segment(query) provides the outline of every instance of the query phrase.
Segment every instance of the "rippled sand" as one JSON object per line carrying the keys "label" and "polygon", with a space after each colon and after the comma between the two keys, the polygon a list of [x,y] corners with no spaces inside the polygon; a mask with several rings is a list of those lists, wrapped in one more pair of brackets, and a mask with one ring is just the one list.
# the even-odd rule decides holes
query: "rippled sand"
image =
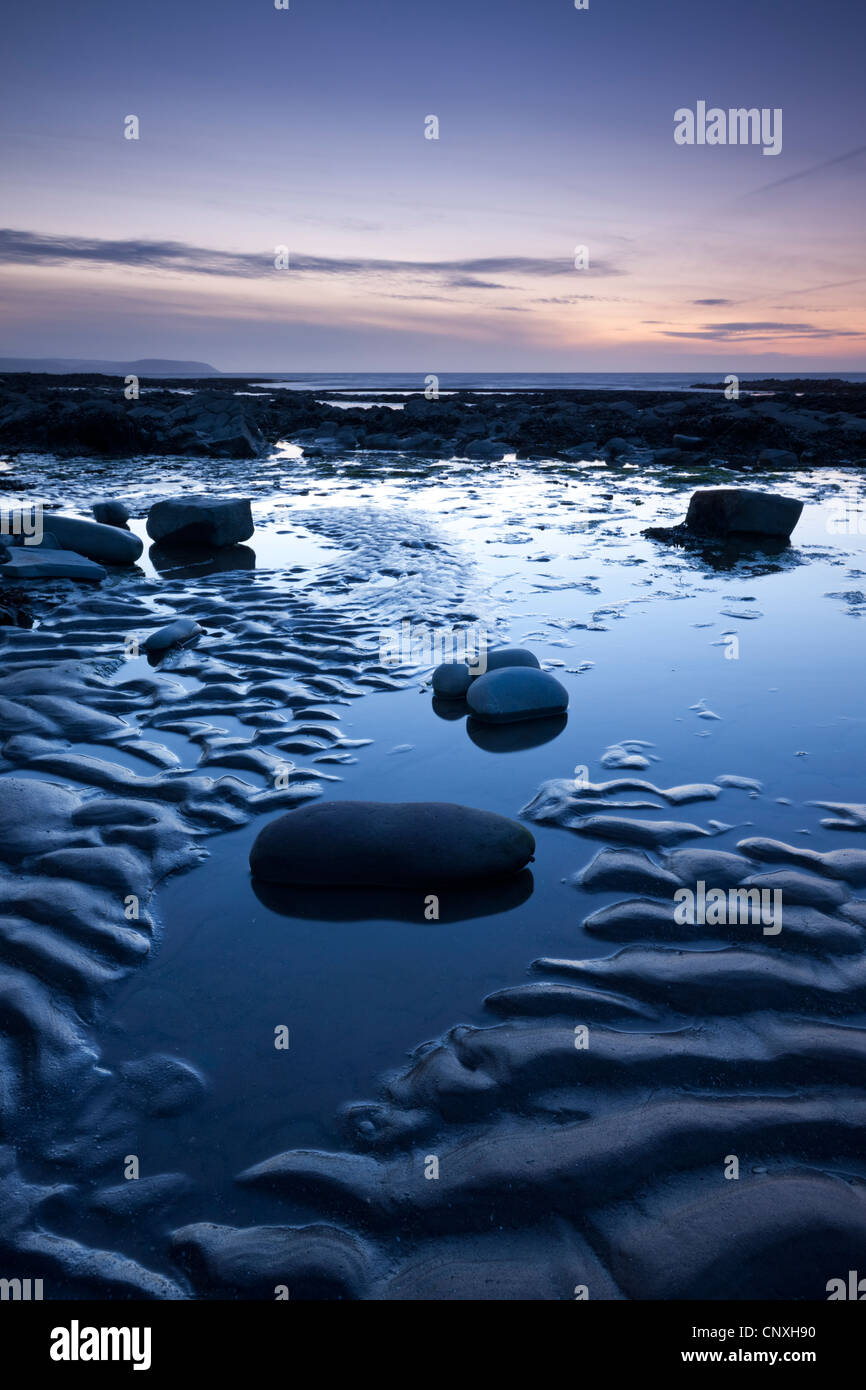
{"label": "rippled sand", "polygon": [[[109,490],[143,515],[149,498],[188,489],[253,497],[257,537],[218,565],[154,549],[134,574],[117,572],[96,592],[60,583],[38,587],[33,630],[2,629],[3,798],[0,813],[0,1104],[4,1274],[45,1278],[47,1297],[275,1297],[472,1298],[650,1298],[825,1297],[826,1282],[855,1267],[864,1237],[862,1076],[866,851],[861,754],[866,535],[837,525],[842,498],[864,505],[858,475],[817,471],[761,481],[807,501],[792,547],[781,553],[679,552],[644,539],[643,527],[679,520],[692,487],[734,476],[594,466],[443,463],[367,455],[313,462],[289,447],[258,464],[198,461],[18,461],[8,501],[39,501],[27,479],[57,476],[52,502],[79,508]],[[463,802],[530,819],[539,844],[533,869],[507,885],[443,895],[438,922],[409,894],[254,891],[246,857],[263,815],[317,796]],[[381,663],[381,633],[404,620],[437,628],[472,624],[531,649],[570,691],[568,719],[493,731],[431,701],[426,670]],[[670,906],[677,885],[775,883],[783,874],[784,926],[676,926]],[[178,614],[198,619],[206,636],[158,665],[127,656],[128,641]],[[290,1028],[290,1049],[273,1048],[277,1026]]]}

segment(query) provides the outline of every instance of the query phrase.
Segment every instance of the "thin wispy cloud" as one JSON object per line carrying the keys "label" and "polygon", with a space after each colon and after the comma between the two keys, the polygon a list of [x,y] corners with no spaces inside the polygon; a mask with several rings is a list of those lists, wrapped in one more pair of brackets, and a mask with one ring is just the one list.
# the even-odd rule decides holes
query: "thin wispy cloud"
{"label": "thin wispy cloud", "polygon": [[846,153],[822,162],[795,173],[762,185],[744,196],[749,197],[795,182],[810,178],[823,173],[830,169],[846,164],[866,156],[866,144]]}
{"label": "thin wispy cloud", "polygon": [[[276,248],[248,253],[232,252],[174,241],[122,240],[47,236],[24,230],[0,229],[0,264],[36,266],[98,264],[186,274],[240,278],[262,278],[273,274]],[[446,288],[505,289],[504,285],[480,277],[492,275],[508,275],[520,277],[545,277],[576,274],[573,260],[568,256],[557,258],[506,256],[438,261],[391,259],[322,257],[289,250],[289,264],[292,271],[332,277],[409,275],[437,280]],[[607,262],[597,261],[581,275],[611,276],[622,273]]]}
{"label": "thin wispy cloud", "polygon": [[823,327],[809,323],[791,323],[779,321],[762,321],[758,322],[733,322],[701,325],[693,329],[663,329],[663,336],[667,337],[720,342],[800,338],[805,339],[830,339],[840,337],[863,337],[858,331]]}

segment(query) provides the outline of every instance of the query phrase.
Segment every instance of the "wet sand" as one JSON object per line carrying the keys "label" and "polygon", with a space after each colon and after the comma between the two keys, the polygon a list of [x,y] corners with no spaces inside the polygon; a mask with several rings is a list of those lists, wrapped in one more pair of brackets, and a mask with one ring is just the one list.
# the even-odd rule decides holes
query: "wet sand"
{"label": "wet sand", "polygon": [[[693,487],[742,477],[717,465],[450,462],[385,453],[312,456],[284,448],[241,467],[233,460],[158,459],[124,470],[97,460],[16,459],[16,473],[52,478],[52,501],[78,510],[107,485],[131,501],[138,531],[149,498],[185,489],[252,496],[257,534],[227,570],[193,555],[147,554],[137,572],[114,572],[97,592],[62,583],[33,585],[34,628],[3,630],[2,980],[4,1269],[44,1279],[51,1297],[270,1297],[284,1283],[293,1297],[570,1299],[584,1286],[590,1298],[824,1298],[827,1281],[855,1267],[863,1236],[862,1065],[866,848],[859,762],[866,536],[837,526],[841,499],[863,506],[862,477],[852,469],[774,472],[761,482],[807,502],[791,548],[780,552],[681,552],[647,540],[642,529],[679,520]],[[248,848],[266,816],[315,797],[456,801],[526,819],[538,841],[528,876],[486,891],[442,893],[440,921],[425,921],[420,902],[402,893],[258,892],[249,877]],[[532,650],[570,692],[567,721],[505,734],[433,706],[427,670],[380,663],[381,631],[404,620],[437,628],[467,622]],[[673,928],[672,886],[794,872],[778,937],[753,926]],[[203,639],[157,665],[124,656],[124,640],[179,615],[204,623]],[[292,1033],[288,1051],[273,1048],[278,1025]],[[606,848],[616,857],[573,881]],[[128,1156],[139,1157],[139,1179],[125,1180]]]}

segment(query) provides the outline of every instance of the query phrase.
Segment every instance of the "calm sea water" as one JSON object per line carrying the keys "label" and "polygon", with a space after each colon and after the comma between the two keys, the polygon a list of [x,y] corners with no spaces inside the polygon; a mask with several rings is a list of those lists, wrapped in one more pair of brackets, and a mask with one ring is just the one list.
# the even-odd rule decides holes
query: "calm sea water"
{"label": "calm sea water", "polygon": [[[667,373],[653,372],[618,373],[462,373],[442,372],[437,375],[440,390],[475,390],[502,391],[595,389],[618,390],[687,390],[694,385],[717,386],[724,381],[726,373],[697,371],[691,372]],[[301,390],[403,391],[423,390],[427,373],[397,372],[393,373],[261,373],[261,379],[272,386]],[[742,386],[750,381],[775,377],[782,380],[804,377],[811,379],[841,379],[853,382],[866,382],[866,372],[808,372],[792,373],[768,371],[764,372],[744,372],[738,376]]]}

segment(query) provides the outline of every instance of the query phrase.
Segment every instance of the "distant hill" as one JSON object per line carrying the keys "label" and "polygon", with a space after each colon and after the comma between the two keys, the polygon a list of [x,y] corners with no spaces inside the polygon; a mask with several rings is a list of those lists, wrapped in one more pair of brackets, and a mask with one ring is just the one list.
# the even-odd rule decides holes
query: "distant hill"
{"label": "distant hill", "polygon": [[192,361],[164,359],[142,359],[131,361],[118,361],[54,358],[24,358],[2,357],[0,361],[0,372],[23,372],[57,374],[93,374],[153,376],[165,378],[182,376],[197,377],[222,375],[218,369],[207,363]]}

